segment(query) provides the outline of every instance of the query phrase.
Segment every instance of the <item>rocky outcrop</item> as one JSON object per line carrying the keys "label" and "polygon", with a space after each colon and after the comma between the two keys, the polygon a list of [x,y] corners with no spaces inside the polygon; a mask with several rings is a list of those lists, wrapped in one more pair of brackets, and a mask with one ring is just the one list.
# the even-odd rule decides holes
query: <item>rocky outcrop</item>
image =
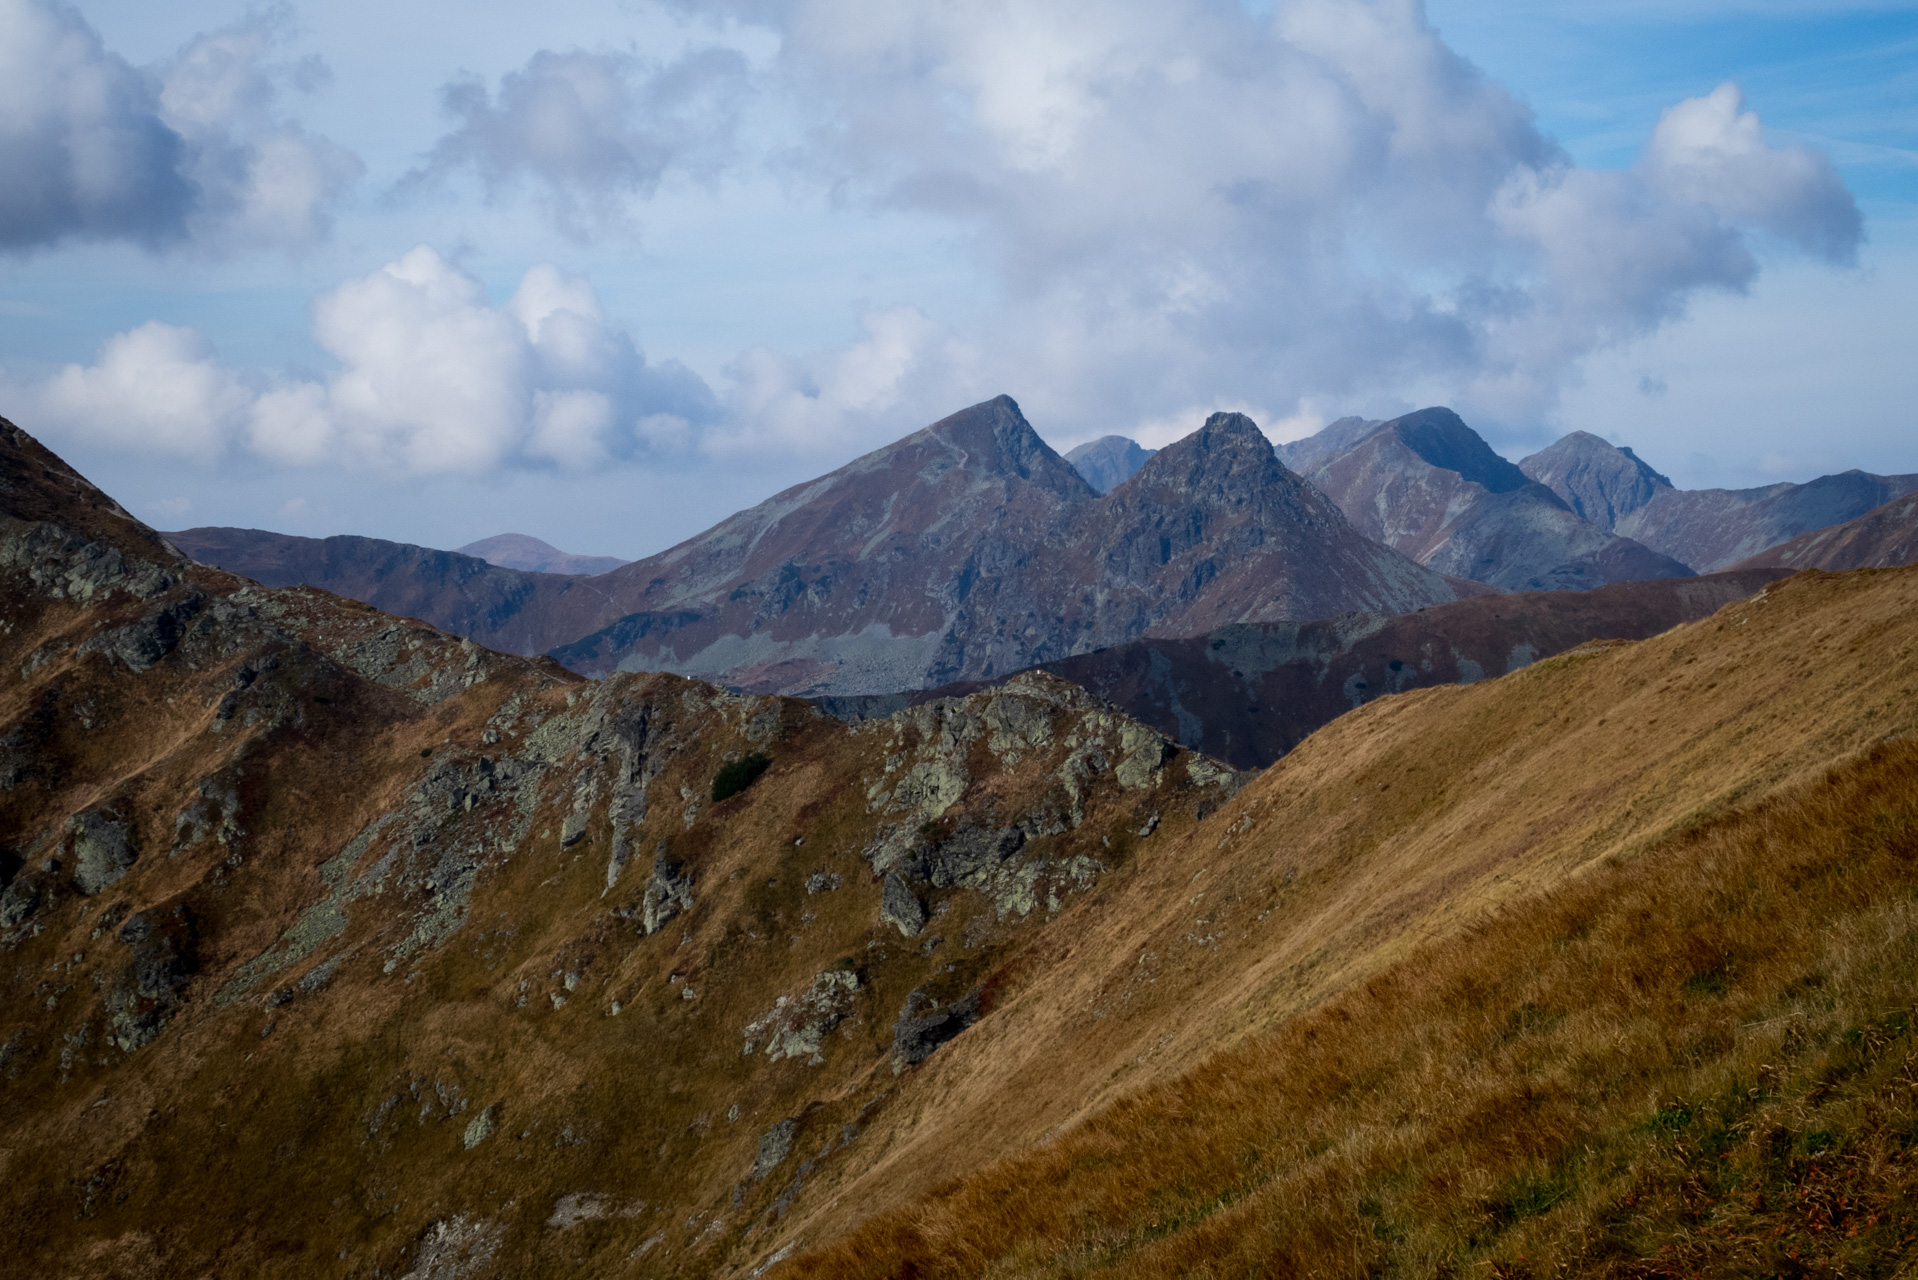
{"label": "rocky outcrop", "polygon": [[926,1060],[937,1050],[973,1025],[981,1011],[982,989],[975,988],[959,999],[941,1004],[922,990],[912,991],[895,1022],[891,1065],[895,1074]]}
{"label": "rocky outcrop", "polygon": [[[1329,495],[1359,530],[1440,573],[1515,591],[1588,589],[1614,582],[1689,575],[1685,565],[1582,519],[1564,500],[1497,454],[1451,410],[1432,407],[1361,432],[1363,425],[1341,419],[1333,445],[1296,450],[1302,457],[1331,453],[1307,474],[1311,482]],[[1358,439],[1335,453],[1336,441]]]}
{"label": "rocky outcrop", "polygon": [[1146,450],[1128,437],[1109,435],[1075,447],[1064,455],[1065,459],[1100,494],[1108,493],[1134,475],[1157,450]]}
{"label": "rocky outcrop", "polygon": [[1627,450],[1581,431],[1522,461],[1519,466],[1597,523],[1705,573],[1739,564],[1757,565],[1760,554],[1797,536],[1857,519],[1884,503],[1918,490],[1918,474],[1880,476],[1854,470],[1802,483],[1781,483],[1757,488],[1680,490]]}

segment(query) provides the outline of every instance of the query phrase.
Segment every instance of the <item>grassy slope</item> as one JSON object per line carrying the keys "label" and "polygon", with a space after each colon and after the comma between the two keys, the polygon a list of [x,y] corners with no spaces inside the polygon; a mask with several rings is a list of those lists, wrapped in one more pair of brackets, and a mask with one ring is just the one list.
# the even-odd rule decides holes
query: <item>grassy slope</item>
{"label": "grassy slope", "polygon": [[[1885,1249],[1902,1210],[1852,1215],[1861,1187],[1901,1185],[1904,1035],[1898,1010],[1914,1004],[1907,919],[1918,747],[1892,736],[1918,723],[1918,571],[1799,576],[1713,618],[1639,644],[1581,650],[1489,684],[1388,698],[1335,723],[1262,777],[1216,820],[1154,857],[1129,884],[1082,906],[1081,945],[934,1068],[951,1097],[991,1099],[991,1106],[947,1108],[841,1203],[896,1208],[796,1269],[808,1274],[1073,1274],[1112,1266],[1146,1275],[1205,1265],[1215,1274],[1396,1269],[1419,1275],[1549,1254],[1585,1270],[1605,1259],[1723,1251],[1697,1232],[1738,1182],[1737,1210],[1805,1253],[1822,1203]],[[956,1144],[1005,1157],[993,1171],[941,1188],[938,1151]],[[830,1241],[847,1221],[828,1208],[793,1236]],[[1754,1232],[1730,1221],[1731,1244],[1756,1249]]]}

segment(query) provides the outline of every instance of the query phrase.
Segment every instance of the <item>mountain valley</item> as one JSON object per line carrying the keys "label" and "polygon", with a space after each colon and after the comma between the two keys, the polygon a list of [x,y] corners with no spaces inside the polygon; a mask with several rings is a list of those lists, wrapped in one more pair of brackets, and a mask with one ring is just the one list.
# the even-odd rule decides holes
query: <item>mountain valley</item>
{"label": "mountain valley", "polygon": [[[1263,773],[1234,770],[1049,669],[845,724],[805,701],[642,671],[593,680],[306,587],[273,588],[188,561],[17,428],[0,426],[0,659],[20,677],[0,694],[0,971],[10,992],[0,1029],[8,1256],[50,1276],[928,1275],[1522,1269],[1656,1273],[1660,1267],[1855,1269],[1906,1260],[1917,1175],[1895,1121],[1909,1094],[1918,865],[1918,568],[1666,578],[1578,593],[1479,596],[1390,619],[1211,625],[1189,640],[1110,646],[1109,688],[1134,704],[1160,658],[1192,688],[1310,703]],[[1230,420],[1113,490],[1134,523],[1184,477],[1269,465]]]}

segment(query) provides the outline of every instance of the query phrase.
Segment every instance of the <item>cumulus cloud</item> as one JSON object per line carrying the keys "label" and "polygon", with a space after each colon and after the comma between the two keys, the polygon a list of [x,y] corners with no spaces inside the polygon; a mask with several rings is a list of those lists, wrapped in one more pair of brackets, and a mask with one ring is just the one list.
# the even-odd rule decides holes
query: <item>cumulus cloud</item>
{"label": "cumulus cloud", "polygon": [[1577,168],[1516,100],[1444,44],[1415,0],[1279,0],[1262,16],[1231,0],[948,0],[876,10],[858,0],[737,0],[729,12],[780,33],[779,73],[793,113],[811,123],[803,156],[823,185],[879,206],[939,214],[970,230],[1008,305],[978,340],[979,357],[1032,406],[1077,428],[1109,429],[1222,397],[1287,407],[1416,383],[1516,419],[1543,413],[1582,356],[1666,323],[1702,290],[1745,289],[1768,242],[1847,262],[1862,234],[1854,202],[1824,156],[1770,143],[1732,85],[1671,108],[1629,171]]}
{"label": "cumulus cloud", "polygon": [[496,93],[476,78],[456,81],[442,89],[442,104],[458,125],[436,143],[425,163],[403,182],[402,190],[441,182],[460,172],[473,172],[494,196],[526,182],[536,186],[562,228],[577,235],[629,225],[631,199],[651,195],[670,171],[710,178],[730,155],[739,104],[747,83],[745,58],[735,50],[710,46],[688,52],[670,63],[656,64],[625,53],[540,51],[520,70],[502,76]]}
{"label": "cumulus cloud", "polygon": [[275,115],[280,83],[311,83],[316,66],[276,67],[266,57],[289,23],[286,9],[269,9],[195,40],[159,66],[139,70],[109,50],[75,9],[51,0],[0,0],[0,171],[0,249],[29,250],[71,239],[125,240],[156,247],[192,241],[219,249],[251,245],[299,246],[326,233],[329,207],[362,170],[357,157]]}
{"label": "cumulus cloud", "polygon": [[346,282],[316,300],[313,335],[340,366],[327,380],[272,380],[236,373],[192,330],[153,323],[111,338],[93,365],[67,367],[37,386],[15,389],[35,421],[79,441],[210,460],[236,448],[284,466],[336,465],[388,475],[481,474],[506,466],[590,467],[633,454],[643,446],[642,420],[652,432],[672,423],[687,431],[717,415],[707,384],[678,363],[649,364],[622,330],[608,323],[590,284],[544,265],[530,270],[507,306],[493,307],[479,282],[423,246],[367,276]]}

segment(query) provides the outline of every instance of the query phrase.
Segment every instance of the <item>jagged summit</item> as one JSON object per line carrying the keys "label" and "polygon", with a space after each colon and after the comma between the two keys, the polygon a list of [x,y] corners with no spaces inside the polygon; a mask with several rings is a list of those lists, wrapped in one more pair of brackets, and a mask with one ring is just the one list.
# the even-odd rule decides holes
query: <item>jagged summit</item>
{"label": "jagged summit", "polygon": [[1432,466],[1452,471],[1492,493],[1503,493],[1518,489],[1528,483],[1528,478],[1519,468],[1498,454],[1451,409],[1434,406],[1396,419],[1386,426],[1411,451]]}
{"label": "jagged summit", "polygon": [[877,693],[999,674],[1161,629],[1201,630],[1227,621],[1332,616],[1359,608],[1397,613],[1454,597],[1444,581],[1361,537],[1326,500],[1285,469],[1256,425],[1242,414],[1214,414],[1199,431],[1159,453],[1105,498],[1034,432],[1009,396],[962,411],[814,481],[799,485],[664,554],[608,574],[641,608],[554,653],[572,668],[588,672],[662,667],[759,690],[835,694]]}
{"label": "jagged summit", "polygon": [[1629,448],[1617,446],[1591,433],[1578,430],[1519,462],[1517,469],[1532,480],[1547,486],[1583,518],[1608,529],[1615,528],[1619,519],[1651,502],[1661,491],[1673,488],[1669,479],[1638,458]]}

